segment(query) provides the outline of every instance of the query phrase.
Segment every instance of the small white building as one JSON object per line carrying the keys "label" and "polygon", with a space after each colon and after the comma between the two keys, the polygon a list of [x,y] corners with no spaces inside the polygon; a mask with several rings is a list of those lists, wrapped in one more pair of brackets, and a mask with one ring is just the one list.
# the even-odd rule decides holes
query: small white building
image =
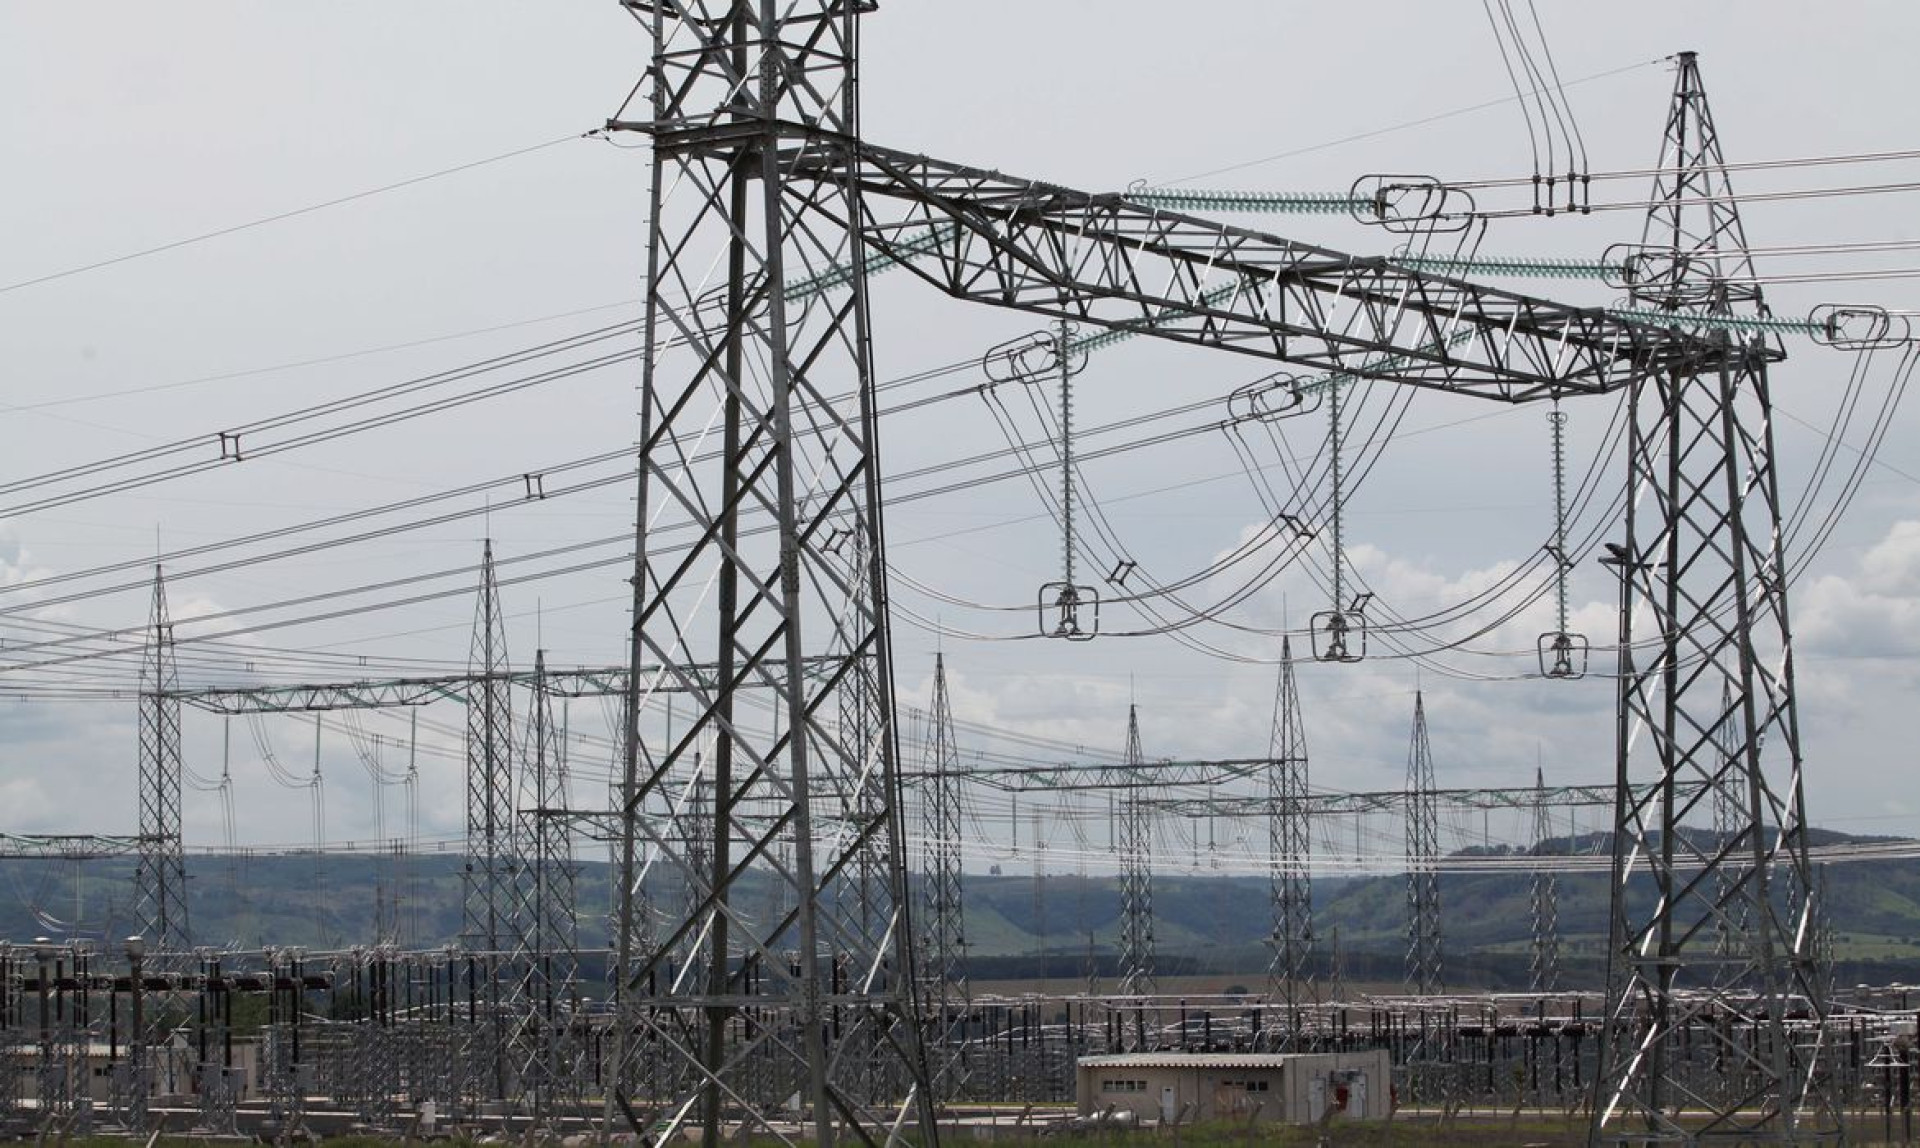
{"label": "small white building", "polygon": [[1386,1119],[1392,1102],[1390,1058],[1385,1050],[1346,1053],[1238,1054],[1160,1052],[1116,1054],[1081,1058],[1077,1063],[1077,1109],[1082,1118],[1129,1110],[1142,1122],[1183,1123],[1237,1118],[1298,1124],[1312,1124],[1330,1111],[1333,1119]]}

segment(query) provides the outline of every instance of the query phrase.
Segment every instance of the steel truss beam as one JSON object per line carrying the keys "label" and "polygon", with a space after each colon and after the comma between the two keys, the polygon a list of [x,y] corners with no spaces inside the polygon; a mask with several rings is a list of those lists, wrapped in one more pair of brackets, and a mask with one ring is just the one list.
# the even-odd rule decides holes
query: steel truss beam
{"label": "steel truss beam", "polygon": [[[962,783],[976,784],[1008,793],[1043,792],[1143,790],[1212,785],[1262,775],[1272,763],[1270,758],[1144,760],[1097,763],[1047,763],[995,765],[976,762],[962,766],[952,776]],[[926,786],[936,778],[933,770],[904,772],[902,779],[917,787]],[[1159,808],[1159,799],[1142,799],[1147,806]]]}
{"label": "steel truss beam", "polygon": [[[413,707],[441,701],[467,702],[481,675],[469,673],[413,678],[351,680],[341,682],[212,687],[171,690],[168,695],[185,706],[216,714],[277,713]],[[515,671],[507,666],[491,676],[516,688],[538,689],[552,697],[624,697],[628,692],[629,670],[625,667],[548,668],[543,678],[537,671]],[[644,665],[641,675],[643,696],[717,689],[712,666],[688,666],[668,676],[663,666]],[[807,674],[824,673],[830,663],[825,658],[808,660]],[[690,675],[698,685],[685,684]]]}
{"label": "steel truss beam", "polygon": [[142,852],[143,839],[139,837],[81,834],[23,834],[0,833],[0,860],[44,860],[87,861],[120,857]]}
{"label": "steel truss beam", "polygon": [[[1465,810],[1532,809],[1541,803],[1554,808],[1615,806],[1618,790],[1611,784],[1539,787],[1433,789],[1428,793],[1437,807]],[[1384,791],[1328,792],[1307,794],[1298,805],[1311,817],[1380,813],[1404,813],[1413,801],[1407,789]],[[1156,799],[1151,803],[1157,809],[1180,817],[1254,817],[1266,814],[1269,798],[1261,795],[1210,795]],[[1694,798],[1708,790],[1704,782],[1677,782],[1675,792],[1683,798]],[[1655,788],[1648,782],[1629,787],[1637,799],[1642,799]]]}
{"label": "steel truss beam", "polygon": [[1511,401],[1617,391],[1651,371],[1693,365],[1716,350],[1681,331],[1407,269],[1381,257],[1358,257],[1255,231],[1131,204],[1121,195],[1093,194],[861,143],[854,145],[815,136],[789,142],[793,175],[835,184],[855,180],[870,202],[885,198],[904,211],[897,218],[864,217],[859,224],[867,244],[952,296],[1298,364],[1313,370],[1370,377]]}

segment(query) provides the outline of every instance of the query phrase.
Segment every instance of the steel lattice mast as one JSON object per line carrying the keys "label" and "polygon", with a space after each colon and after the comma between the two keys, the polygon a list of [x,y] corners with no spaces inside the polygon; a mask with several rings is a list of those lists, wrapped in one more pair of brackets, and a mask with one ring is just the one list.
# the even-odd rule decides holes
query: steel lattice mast
{"label": "steel lattice mast", "polygon": [[[1127,792],[1120,797],[1118,836],[1121,896],[1119,970],[1121,995],[1149,997],[1157,991],[1153,929],[1152,854],[1153,808],[1151,802],[1135,792]],[[1124,763],[1135,768],[1146,764],[1139,732],[1137,707],[1130,704]]]}
{"label": "steel lattice mast", "polygon": [[471,1048],[469,1063],[476,1074],[488,1065],[490,1096],[505,1097],[508,1086],[506,1035],[500,1009],[503,991],[518,979],[503,975],[507,961],[525,950],[518,910],[524,890],[518,887],[523,867],[516,813],[512,744],[512,706],[504,621],[497,590],[491,539],[484,544],[469,662],[466,733],[466,849],[462,946],[477,963],[483,996],[491,1016],[491,1048]]}
{"label": "steel lattice mast", "polygon": [[964,1063],[953,1026],[963,1022],[970,998],[965,949],[960,803],[961,772],[943,654],[936,655],[925,775],[921,782],[924,847],[922,883],[925,943],[922,952],[921,974],[927,985],[927,1010],[934,1023],[928,1032],[937,1096],[944,1098],[965,1094]]}
{"label": "steel lattice mast", "polygon": [[1442,945],[1438,876],[1435,870],[1439,852],[1437,803],[1435,799],[1435,779],[1422,693],[1417,691],[1407,770],[1406,843],[1405,847],[1408,887],[1406,985],[1409,992],[1426,997],[1443,992]]}
{"label": "steel lattice mast", "polygon": [[[883,1086],[917,1113],[924,1142],[935,1140],[914,980],[887,614],[860,189],[848,179],[791,180],[800,163],[847,164],[859,134],[856,57],[862,0],[659,0],[625,5],[653,38],[641,114],[614,124],[650,135],[653,157],[631,648],[623,790],[625,825],[660,871],[697,885],[701,909],[666,927],[650,952],[634,952],[630,927],[617,932],[629,978],[621,1002],[621,1032],[639,1024],[676,1064],[664,1094],[639,1098],[637,1115],[664,1139],[695,1123],[711,1145],[735,1122],[747,1134],[789,1139],[792,1116],[773,1114],[797,1092],[805,1138],[822,1144],[888,1119],[865,1106]],[[647,815],[704,744],[712,745],[711,862],[697,870],[675,833]],[[683,995],[669,989],[660,964],[688,935],[705,933],[709,965]],[[653,738],[650,679],[692,694],[692,720],[668,738]],[[762,684],[778,688],[772,732],[736,705],[738,691]],[[777,920],[753,920],[749,888],[780,893]],[[897,1079],[878,1082],[869,1055],[837,1056],[837,1049],[883,1049]],[[675,548],[657,549],[652,532],[659,515],[673,517]],[[783,284],[824,277],[832,284],[791,298]],[[717,663],[712,679],[698,667],[697,650]],[[765,534],[741,529],[748,516],[772,526]],[[853,919],[839,909],[849,901],[866,905]],[[875,865],[883,887],[861,879]]]}
{"label": "steel lattice mast", "polygon": [[[1544,864],[1532,875],[1530,893],[1531,925],[1531,952],[1529,987],[1534,993],[1551,993],[1558,990],[1560,977],[1560,944],[1558,918],[1557,876]],[[1533,817],[1533,850],[1536,857],[1544,858],[1552,846],[1553,830],[1543,771],[1537,768]]]}
{"label": "steel lattice mast", "polygon": [[[1793,1142],[1839,1135],[1836,1113],[1819,1065],[1825,1011],[1809,914],[1813,911],[1767,366],[1779,353],[1762,335],[1731,335],[1723,325],[1697,364],[1679,363],[1635,382],[1629,457],[1631,491],[1625,543],[1611,560],[1621,578],[1619,801],[1614,843],[1609,1005],[1593,1133],[1594,1141]],[[1694,54],[1678,56],[1677,80],[1642,250],[1633,265],[1636,304],[1676,318],[1766,316]],[[1689,1088],[1681,1057],[1706,1058],[1719,1068],[1713,1090]],[[1723,834],[1710,832],[1710,804],[1717,793],[1733,794],[1735,811]],[[1704,795],[1679,799],[1674,787],[1686,781],[1706,782]],[[1720,923],[1745,916],[1746,928],[1723,941]],[[1810,1013],[1811,1024],[1789,1024],[1789,1013]],[[1637,777],[1654,782],[1644,795],[1629,784]]]}
{"label": "steel lattice mast", "polygon": [[551,694],[546,685],[545,650],[536,651],[527,722],[527,738],[518,815],[520,839],[526,846],[523,890],[518,900],[527,914],[524,929],[526,998],[516,1042],[521,1050],[522,1089],[532,1093],[535,1115],[545,1115],[557,1099],[578,1093],[579,1077],[571,1021],[579,958],[575,909],[578,881],[569,821],[562,814],[569,809],[563,733],[555,724]]}
{"label": "steel lattice mast", "polygon": [[173,695],[178,686],[174,633],[168,609],[163,572],[155,566],[147,645],[141,665],[138,723],[139,852],[135,880],[138,918],[143,938],[156,954],[156,963],[182,961],[191,949],[182,830],[182,739],[180,702]]}
{"label": "steel lattice mast", "polygon": [[1308,754],[1289,638],[1283,637],[1281,666],[1268,751],[1272,759],[1268,773],[1270,894],[1273,917],[1273,955],[1269,970],[1269,999],[1281,1005],[1285,1014],[1280,1040],[1283,1049],[1293,1048],[1302,1038],[1305,1008],[1315,997],[1311,964],[1314,939],[1310,874],[1311,826],[1305,805],[1309,786]]}

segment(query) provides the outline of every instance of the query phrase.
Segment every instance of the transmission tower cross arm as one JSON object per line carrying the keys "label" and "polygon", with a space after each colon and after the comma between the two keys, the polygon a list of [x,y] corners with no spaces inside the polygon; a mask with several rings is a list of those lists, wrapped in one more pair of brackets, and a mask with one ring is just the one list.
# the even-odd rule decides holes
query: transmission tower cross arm
{"label": "transmission tower cross arm", "polygon": [[[394,708],[424,705],[443,700],[464,704],[470,687],[483,675],[464,673],[429,677],[370,679],[324,683],[288,683],[167,690],[166,696],[195,709],[218,714],[279,713]],[[488,676],[516,687],[535,688],[552,697],[620,697],[627,691],[627,666],[552,668],[543,672],[504,670]],[[682,667],[677,676],[669,676],[659,666],[643,666],[643,694],[692,692],[714,689],[717,683],[713,666]],[[824,672],[826,658],[813,658],[804,663],[803,673]]]}
{"label": "transmission tower cross arm", "polygon": [[[1542,787],[1475,788],[1436,789],[1427,791],[1436,806],[1465,810],[1524,809],[1540,804],[1558,808],[1583,807],[1613,807],[1619,790],[1613,784]],[[1410,802],[1408,792],[1403,790],[1311,793],[1300,801],[1301,808],[1310,816],[1402,812]],[[1211,794],[1200,797],[1173,797],[1149,799],[1149,803],[1158,810],[1184,816],[1258,816],[1265,812],[1268,796],[1254,794]],[[1682,799],[1697,796],[1708,789],[1704,782],[1685,780],[1676,783],[1676,791]],[[1653,790],[1651,784],[1629,785],[1629,793],[1638,801]]]}
{"label": "transmission tower cross arm", "polygon": [[80,861],[120,857],[138,853],[143,840],[136,836],[108,836],[88,834],[22,834],[0,833],[0,860],[47,860]]}
{"label": "transmission tower cross arm", "polygon": [[907,785],[925,785],[940,777],[957,779],[1008,792],[1059,792],[1089,790],[1150,790],[1189,786],[1208,786],[1256,775],[1270,766],[1269,758],[1195,760],[1151,760],[1139,763],[975,764],[944,772],[902,771],[900,776]]}
{"label": "transmission tower cross arm", "polygon": [[[1360,257],[1130,202],[1121,194],[1093,194],[866,144],[823,146],[795,142],[790,169],[796,178],[859,184],[870,215],[858,227],[876,257],[895,260],[952,296],[1293,363],[1312,370],[1374,377],[1508,401],[1614,391],[1653,371],[1707,363],[1753,350],[1668,327],[1413,270],[1384,257]],[[884,221],[871,214],[881,200],[905,209]]]}

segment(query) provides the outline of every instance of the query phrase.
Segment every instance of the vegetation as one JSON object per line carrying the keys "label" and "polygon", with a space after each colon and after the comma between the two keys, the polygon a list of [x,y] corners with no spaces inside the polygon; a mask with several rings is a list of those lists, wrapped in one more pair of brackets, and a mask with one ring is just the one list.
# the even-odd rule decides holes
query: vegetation
{"label": "vegetation", "polygon": [[[413,947],[433,947],[456,939],[461,927],[462,873],[458,855],[434,854],[404,860],[373,856],[194,858],[189,861],[191,918],[200,941],[252,949],[269,943],[327,949],[363,942],[377,934],[375,921],[408,923]],[[1121,900],[1114,878],[1047,875],[1037,900],[1031,875],[968,874],[965,885],[969,958],[976,981],[1018,981],[1046,977],[1064,982],[1114,975]],[[1165,857],[1155,879],[1155,934],[1161,969],[1168,976],[1255,978],[1268,965],[1269,889],[1264,878],[1220,875],[1204,851],[1190,858]],[[1830,866],[1826,885],[1841,983],[1920,979],[1920,860]],[[1493,990],[1525,987],[1530,959],[1530,876],[1522,869],[1478,875],[1443,874],[1440,886],[1449,982]],[[0,861],[0,939],[60,938],[63,920],[82,920],[95,941],[131,932],[131,859],[86,864]],[[1322,962],[1337,927],[1350,982],[1396,982],[1404,954],[1405,887],[1399,876],[1317,880],[1314,909]],[[1558,881],[1562,963],[1568,987],[1598,987],[1605,947],[1606,878],[1596,874],[1563,875]],[[605,863],[582,862],[577,899],[583,948],[601,944],[609,895]],[[1551,844],[1554,852],[1605,853],[1605,838],[1588,835]],[[651,891],[660,904],[674,904],[679,891],[663,887]],[[1816,833],[1817,842],[1849,840],[1841,834]]]}

